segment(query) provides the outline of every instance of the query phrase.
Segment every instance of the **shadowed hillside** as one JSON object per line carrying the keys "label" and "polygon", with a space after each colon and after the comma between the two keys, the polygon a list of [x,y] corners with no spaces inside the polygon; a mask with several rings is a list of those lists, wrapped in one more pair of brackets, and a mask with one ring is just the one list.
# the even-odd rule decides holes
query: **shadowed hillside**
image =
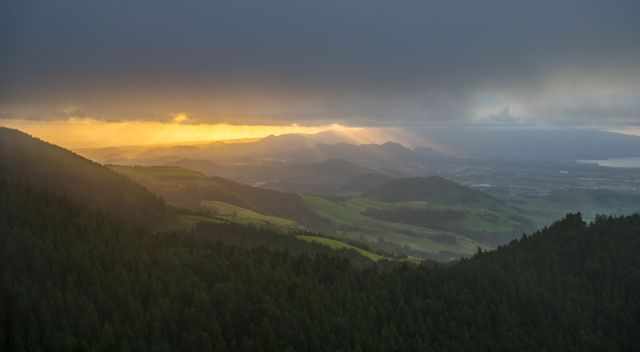
{"label": "shadowed hillside", "polygon": [[392,179],[393,177],[378,173],[366,173],[368,174],[359,175],[352,178],[346,183],[339,188],[343,192],[348,192],[363,193],[379,187],[383,185]]}
{"label": "shadowed hillside", "polygon": [[167,211],[162,200],[135,182],[104,167],[64,149],[32,137],[19,131],[0,127],[0,174],[11,181],[65,197],[81,206],[101,211],[133,224],[147,226],[157,226],[166,219]]}
{"label": "shadowed hillside", "polygon": [[394,179],[386,183],[375,189],[371,190],[365,194],[374,199],[390,202],[424,201],[429,202],[450,205],[479,206],[485,206],[490,207],[498,205],[500,202],[491,196],[484,193],[461,185],[438,176],[432,176],[430,177],[423,177]]}
{"label": "shadowed hillside", "polygon": [[147,167],[111,165],[110,168],[138,182],[157,194],[165,198],[168,202],[183,207],[195,209],[200,208],[204,201],[219,201],[255,211],[262,214],[275,216],[294,220],[305,226],[321,226],[326,222],[306,207],[300,195],[253,187],[218,177],[209,177],[198,172],[176,167],[152,166]]}

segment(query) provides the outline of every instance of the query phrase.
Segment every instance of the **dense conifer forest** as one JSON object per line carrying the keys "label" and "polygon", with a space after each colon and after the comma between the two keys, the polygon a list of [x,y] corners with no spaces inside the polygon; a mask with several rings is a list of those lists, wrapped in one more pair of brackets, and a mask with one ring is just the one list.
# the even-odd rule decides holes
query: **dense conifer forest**
{"label": "dense conifer forest", "polygon": [[[166,351],[187,350],[210,351],[468,351],[554,351],[639,350],[640,321],[640,215],[616,218],[600,217],[592,224],[587,224],[575,213],[543,230],[520,239],[491,252],[481,252],[470,259],[450,265],[354,265],[350,259],[318,250],[311,253],[258,246],[231,246],[195,233],[152,233],[137,224],[130,224],[98,210],[79,206],[73,199],[34,188],[4,176],[0,182],[0,341],[3,351],[45,351],[62,350],[85,351]],[[225,231],[212,225],[208,231]]]}

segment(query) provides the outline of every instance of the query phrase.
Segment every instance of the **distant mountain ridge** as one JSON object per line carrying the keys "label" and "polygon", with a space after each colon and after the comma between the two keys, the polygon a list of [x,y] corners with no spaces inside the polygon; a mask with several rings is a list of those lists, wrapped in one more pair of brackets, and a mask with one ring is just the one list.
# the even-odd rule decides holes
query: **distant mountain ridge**
{"label": "distant mountain ridge", "polygon": [[[207,144],[147,147],[122,147],[87,149],[79,150],[83,155],[104,163],[119,164],[154,165],[165,165],[186,160],[205,161],[219,166],[220,169],[241,165],[265,165],[270,163],[309,164],[334,159],[341,159],[379,172],[403,175],[409,170],[422,168],[421,156],[411,149],[397,143],[389,142],[382,144],[358,144],[351,139],[328,131],[316,134],[291,134],[267,137],[251,142],[233,144],[217,142]],[[210,171],[214,169],[207,166]]]}
{"label": "distant mountain ridge", "polygon": [[340,133],[323,132],[315,134],[290,134],[266,137],[256,141],[233,144],[219,142],[195,145],[148,147],[122,147],[91,149],[81,150],[83,154],[103,163],[122,165],[167,165],[183,167],[201,172],[211,176],[217,176],[254,186],[288,192],[323,194],[338,194],[344,192],[360,192],[366,190],[352,183],[359,177],[369,175],[381,179],[391,177],[405,177],[426,174],[430,171],[423,155],[398,143],[390,142],[379,144],[355,144],[355,141]]}

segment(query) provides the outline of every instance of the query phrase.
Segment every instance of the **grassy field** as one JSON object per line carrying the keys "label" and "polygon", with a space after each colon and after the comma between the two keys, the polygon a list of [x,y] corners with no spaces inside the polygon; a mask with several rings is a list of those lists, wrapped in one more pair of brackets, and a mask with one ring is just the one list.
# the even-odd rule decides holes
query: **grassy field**
{"label": "grassy field", "polygon": [[221,202],[213,201],[209,201],[202,205],[213,211],[211,215],[180,214],[176,217],[177,221],[172,223],[170,227],[162,230],[169,231],[190,230],[195,224],[204,222],[219,223],[230,222],[254,226],[263,226],[275,230],[285,236],[295,236],[296,239],[303,241],[316,243],[337,250],[353,250],[362,256],[373,261],[385,260],[400,261],[405,261],[416,264],[421,262],[420,258],[410,256],[402,259],[386,257],[382,255],[346,242],[337,239],[325,237],[321,235],[312,235],[308,234],[300,235],[295,234],[300,233],[298,225],[291,220],[268,216],[242,208]]}
{"label": "grassy field", "polygon": [[[284,235],[288,235],[297,229],[297,224],[290,220],[275,217],[267,216],[245,209],[221,202],[213,201],[209,201],[202,204],[214,213],[211,217],[200,215],[179,215],[179,222],[180,228],[184,229],[189,228],[200,222],[209,222],[218,223],[227,221],[247,225],[252,225],[265,226],[276,229]],[[358,247],[338,240],[317,235],[297,235],[296,238],[303,241],[316,243],[337,250],[354,250],[359,254],[373,261],[378,261],[383,259],[392,260],[379,254]],[[418,258],[409,258],[408,261],[413,262],[419,262]]]}
{"label": "grassy field", "polygon": [[258,213],[254,211],[219,201],[202,201],[202,206],[211,212],[212,216],[227,220],[232,222],[249,225],[268,226],[275,227],[283,230],[290,231],[298,228],[297,222],[287,219],[265,215]]}
{"label": "grassy field", "polygon": [[402,209],[406,208],[419,209],[445,210],[449,209],[464,212],[464,219],[455,230],[462,231],[508,232],[517,228],[520,224],[517,220],[518,210],[506,207],[495,209],[480,207],[469,207],[459,206],[455,207],[419,201],[403,202],[396,202],[390,203],[377,201],[366,198],[352,198],[347,202],[361,211],[368,209]]}
{"label": "grassy field", "polygon": [[368,208],[378,208],[404,206],[420,207],[425,206],[425,202],[390,203],[380,202],[364,198],[354,198],[341,201],[332,200],[318,196],[303,196],[308,205],[322,216],[332,221],[337,226],[336,235],[342,237],[374,243],[382,239],[401,246],[405,246],[423,252],[439,255],[444,252],[454,254],[451,256],[464,256],[473,254],[479,248],[490,248],[485,245],[455,233],[422,227],[378,220],[361,214]]}
{"label": "grassy field", "polygon": [[386,258],[384,256],[365,250],[341,241],[329,238],[317,236],[309,235],[298,235],[297,238],[305,241],[317,243],[322,245],[327,246],[336,250],[354,250],[361,255],[370,259],[374,261],[378,261]]}

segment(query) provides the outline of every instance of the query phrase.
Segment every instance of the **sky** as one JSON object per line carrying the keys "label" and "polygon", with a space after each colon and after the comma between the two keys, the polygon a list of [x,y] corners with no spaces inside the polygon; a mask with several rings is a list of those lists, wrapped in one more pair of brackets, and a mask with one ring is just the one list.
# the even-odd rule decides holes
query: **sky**
{"label": "sky", "polygon": [[[0,8],[0,124],[28,128],[57,128],[59,134],[69,133],[82,121],[107,131],[114,124],[133,123],[154,130],[160,125],[178,133],[194,125],[207,129],[225,127],[229,137],[234,126],[269,126],[263,133],[285,133],[307,127],[309,132],[336,125],[363,128],[410,129],[432,125],[541,126],[589,127],[634,132],[640,128],[640,4],[639,0],[437,1],[328,0],[324,1],[278,0],[267,1],[223,0],[194,1],[84,0],[8,0]],[[122,143],[116,136],[105,137],[103,142]]]}

